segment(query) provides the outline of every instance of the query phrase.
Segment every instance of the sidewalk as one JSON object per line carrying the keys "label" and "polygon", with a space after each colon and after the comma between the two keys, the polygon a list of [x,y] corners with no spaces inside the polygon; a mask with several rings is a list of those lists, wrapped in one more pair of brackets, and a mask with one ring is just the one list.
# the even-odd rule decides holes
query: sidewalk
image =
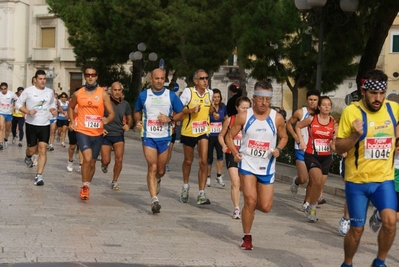
{"label": "sidewalk", "polygon": [[[337,233],[338,222],[342,215],[344,199],[338,195],[343,184],[340,178],[329,178],[325,191],[327,203],[317,209],[318,223],[309,223],[306,216],[300,209],[305,193],[305,187],[301,186],[296,197],[292,197],[289,189],[296,167],[278,164],[277,180],[274,186],[274,203],[271,211],[266,214],[257,211],[252,229],[254,251],[244,251],[239,248],[242,232],[241,220],[232,220],[233,207],[230,195],[231,184],[226,171],[223,167],[225,188],[220,188],[213,177],[211,187],[206,188],[207,197],[211,200],[211,205],[197,205],[198,184],[197,179],[198,161],[194,161],[191,172],[189,202],[184,204],[179,201],[182,184],[181,164],[183,160],[181,144],[176,144],[170,165],[170,171],[163,177],[159,197],[162,208],[161,213],[153,215],[150,209],[151,201],[146,183],[147,167],[138,133],[129,131],[126,136],[123,169],[119,179],[120,191],[110,190],[113,164],[109,166],[108,174],[102,173],[98,161],[91,187],[89,201],[81,201],[78,196],[82,178],[76,171],[77,159],[72,173],[66,172],[67,158],[67,149],[56,143],[54,151],[48,153],[47,163],[43,176],[46,185],[40,187],[34,186],[32,181],[37,169],[26,167],[23,162],[25,154],[25,142],[23,148],[10,144],[8,148],[0,151],[1,162],[0,197],[0,267],[136,267],[140,266],[243,267],[263,266],[270,267],[339,267],[343,258],[343,238]],[[369,266],[376,253],[377,236],[366,226],[355,260],[355,266]],[[399,266],[398,236],[388,257],[387,266]],[[244,203],[241,196],[240,207]]]}

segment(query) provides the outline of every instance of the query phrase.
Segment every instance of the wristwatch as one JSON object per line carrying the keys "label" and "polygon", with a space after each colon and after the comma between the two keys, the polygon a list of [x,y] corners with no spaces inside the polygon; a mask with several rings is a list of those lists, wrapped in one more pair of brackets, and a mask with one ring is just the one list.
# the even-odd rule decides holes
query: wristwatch
{"label": "wristwatch", "polygon": [[169,116],[170,121],[173,122],[174,120],[173,116],[171,116],[173,115]]}

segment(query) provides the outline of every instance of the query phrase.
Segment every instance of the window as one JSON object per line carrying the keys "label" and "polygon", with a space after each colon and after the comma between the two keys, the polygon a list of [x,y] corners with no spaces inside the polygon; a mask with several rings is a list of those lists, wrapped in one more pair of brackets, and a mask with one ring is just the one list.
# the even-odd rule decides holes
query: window
{"label": "window", "polygon": [[44,48],[55,48],[55,27],[50,27],[52,28],[42,28],[41,30],[42,34],[41,47]]}

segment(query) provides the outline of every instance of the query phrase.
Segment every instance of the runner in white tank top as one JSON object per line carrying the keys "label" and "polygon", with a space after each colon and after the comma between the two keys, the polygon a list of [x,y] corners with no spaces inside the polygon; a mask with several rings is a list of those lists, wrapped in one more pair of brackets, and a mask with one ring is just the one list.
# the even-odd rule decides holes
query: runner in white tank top
{"label": "runner in white tank top", "polygon": [[[273,95],[271,83],[267,82],[257,82],[254,89],[253,108],[237,115],[235,120],[231,128],[226,135],[225,141],[233,156],[235,162],[239,162],[239,172],[241,180],[241,186],[244,197],[244,206],[242,210],[242,223],[244,235],[240,248],[247,250],[253,250],[252,237],[250,232],[253,223],[255,208],[266,213],[270,211],[273,201],[275,163],[275,159],[280,156],[282,150],[288,142],[288,137],[286,131],[284,117],[270,108],[271,100]],[[233,139],[242,130],[243,138],[238,152],[235,146]],[[279,143],[275,142],[279,137]]]}

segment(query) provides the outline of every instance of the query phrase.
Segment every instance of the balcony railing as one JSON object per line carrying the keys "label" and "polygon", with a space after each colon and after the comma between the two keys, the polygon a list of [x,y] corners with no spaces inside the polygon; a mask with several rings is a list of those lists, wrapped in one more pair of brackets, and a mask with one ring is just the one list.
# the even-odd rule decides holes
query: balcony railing
{"label": "balcony railing", "polygon": [[53,61],[56,57],[56,49],[54,48],[33,48],[32,59],[34,61]]}
{"label": "balcony railing", "polygon": [[50,14],[48,10],[49,6],[46,4],[44,5],[34,5],[33,10],[33,16],[36,17],[54,17],[54,14]]}
{"label": "balcony railing", "polygon": [[73,48],[61,48],[61,52],[60,59],[62,61],[76,61],[76,56],[73,51]]}

